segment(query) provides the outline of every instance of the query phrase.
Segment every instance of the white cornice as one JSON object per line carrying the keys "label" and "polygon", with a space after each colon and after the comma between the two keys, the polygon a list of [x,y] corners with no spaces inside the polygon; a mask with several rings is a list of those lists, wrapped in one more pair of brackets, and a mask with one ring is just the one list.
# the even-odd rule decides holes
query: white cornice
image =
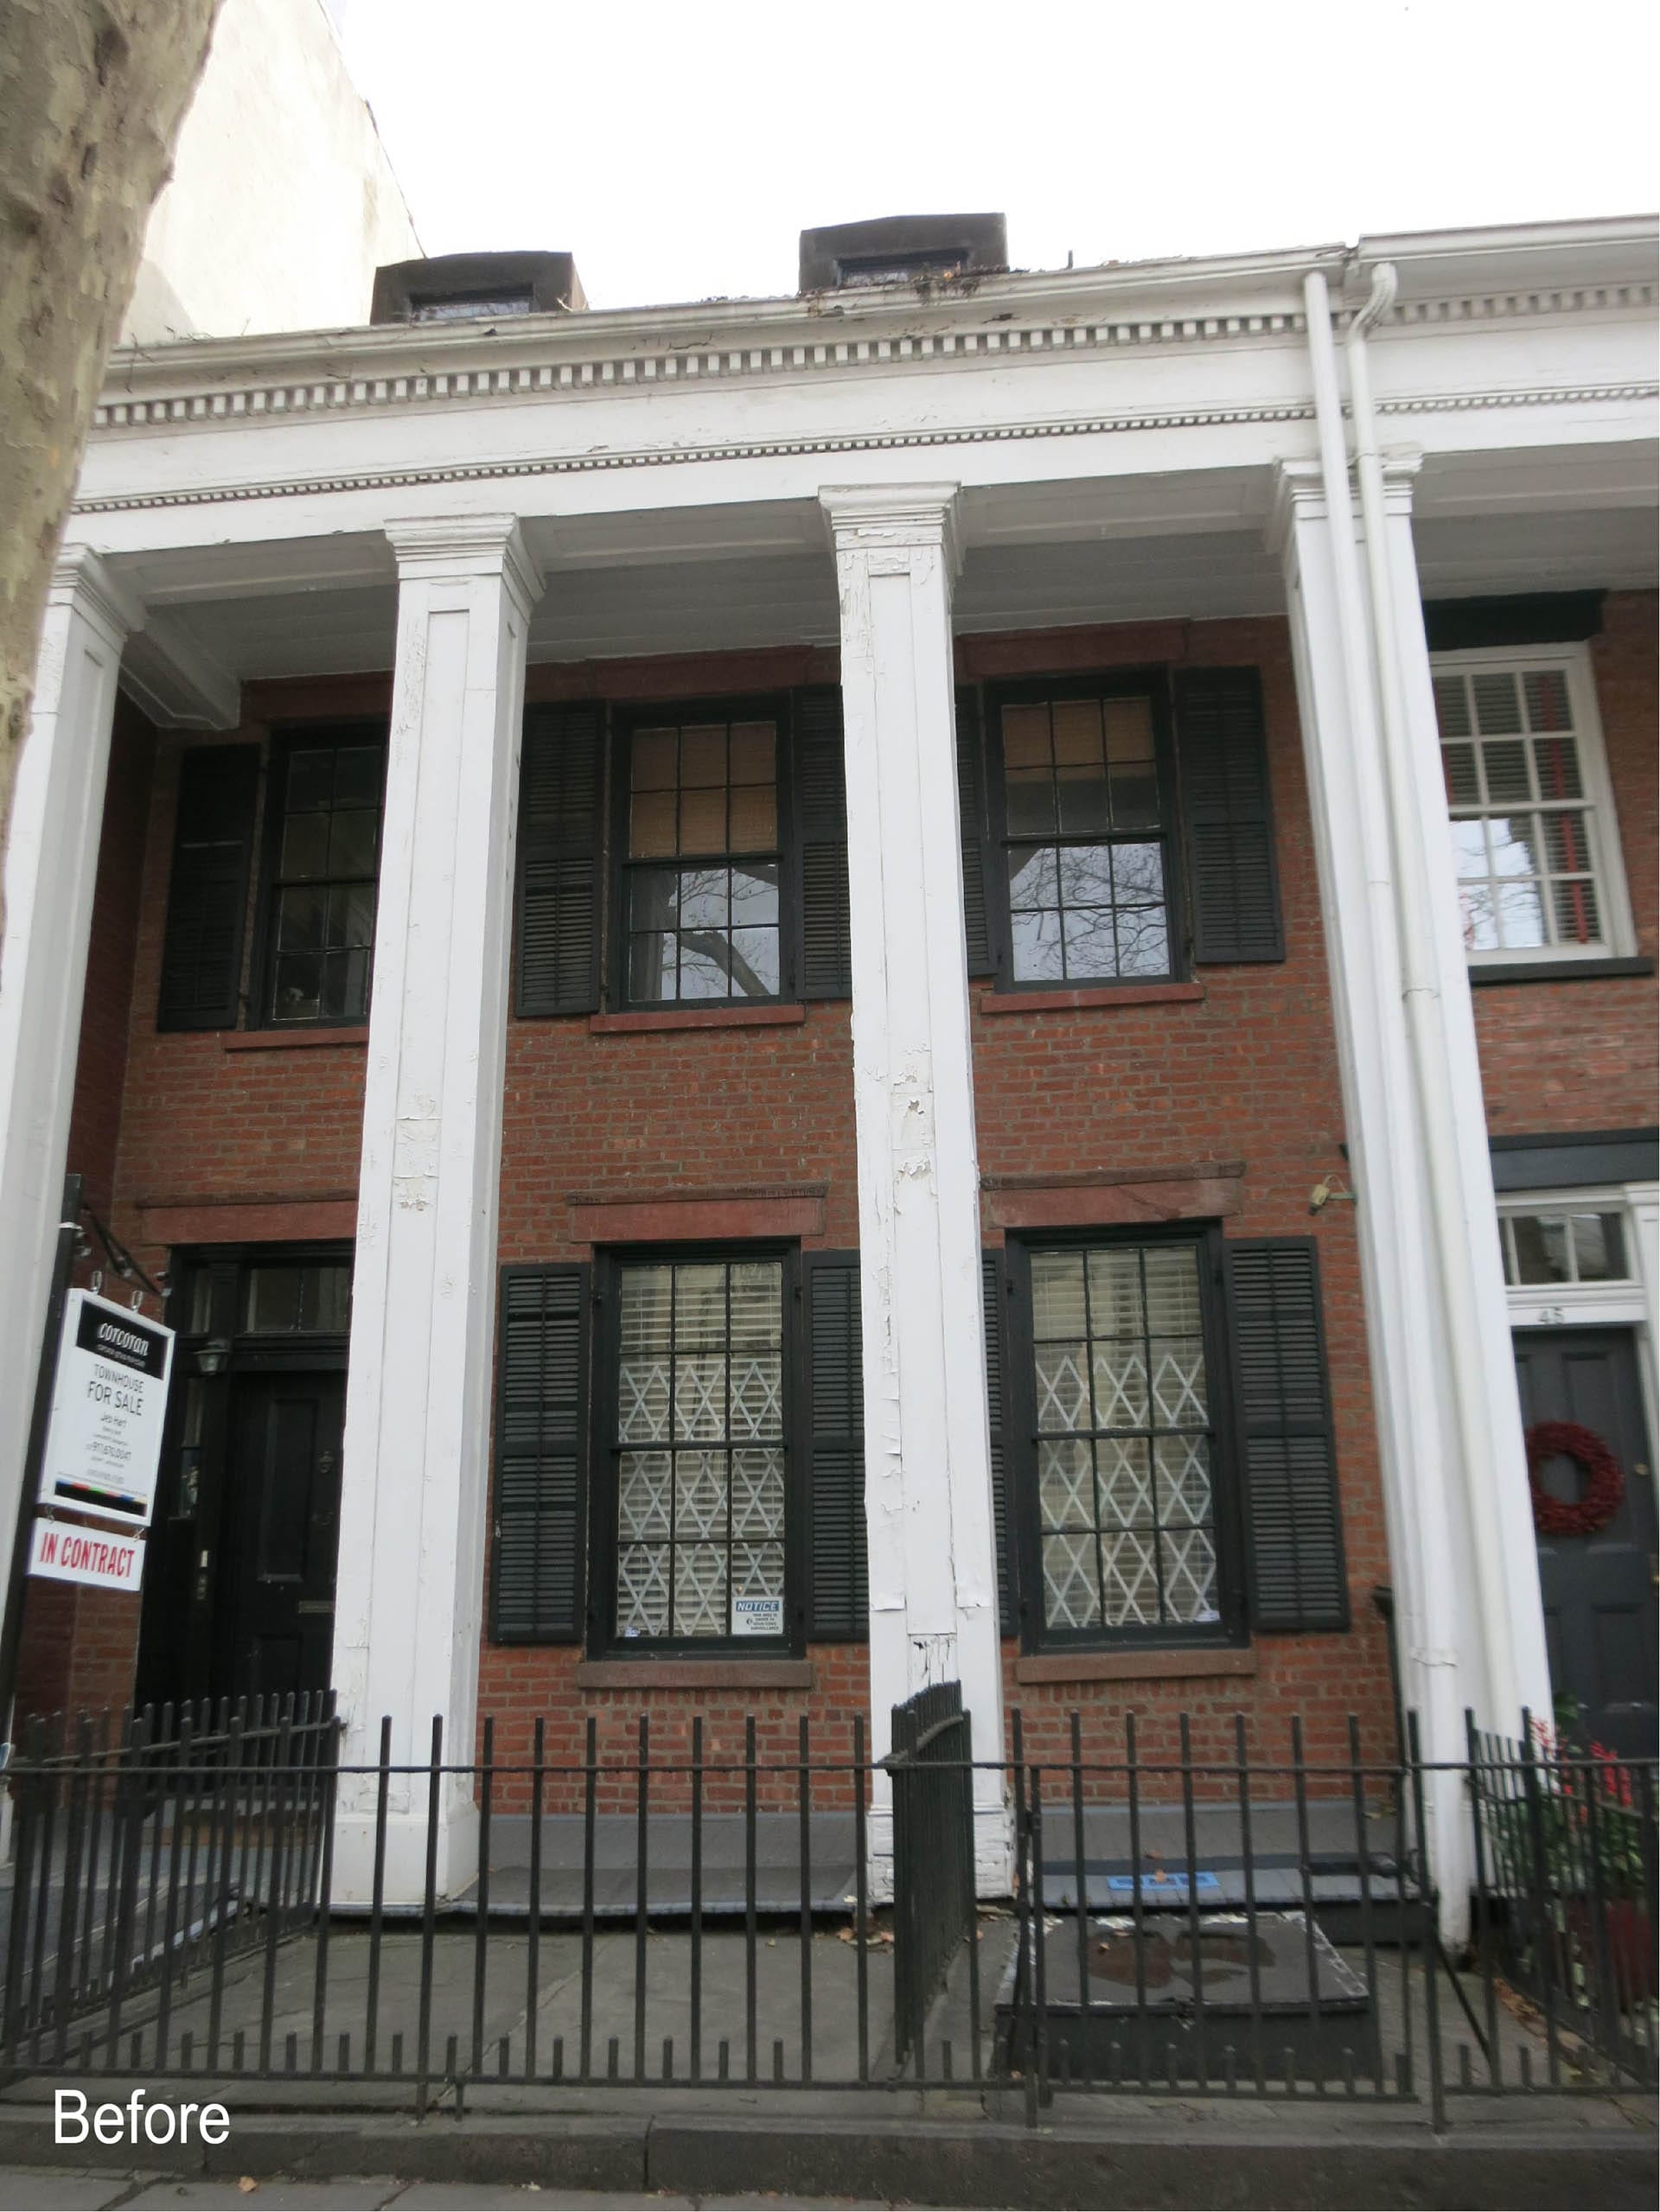
{"label": "white cornice", "polygon": [[1193,345],[1259,343],[1299,336],[1302,277],[1320,268],[1339,286],[1362,259],[1389,245],[1404,272],[1403,296],[1386,327],[1402,331],[1536,317],[1644,311],[1655,304],[1653,227],[1631,222],[1430,234],[1421,241],[1363,240],[1361,246],[999,276],[955,284],[531,317],[495,325],[392,326],[187,342],[115,354],[94,428],[106,433],[463,403],[928,367],[931,368]]}
{"label": "white cornice", "polygon": [[[950,449],[973,445],[1201,428],[1312,421],[1312,401],[1204,409],[1160,410],[882,432],[840,434],[497,458],[211,484],[78,499],[73,511],[80,516],[371,490],[393,490],[439,485],[795,456]],[[1399,415],[1654,400],[1660,384],[1630,383],[1400,396],[1379,404],[1380,415]]]}

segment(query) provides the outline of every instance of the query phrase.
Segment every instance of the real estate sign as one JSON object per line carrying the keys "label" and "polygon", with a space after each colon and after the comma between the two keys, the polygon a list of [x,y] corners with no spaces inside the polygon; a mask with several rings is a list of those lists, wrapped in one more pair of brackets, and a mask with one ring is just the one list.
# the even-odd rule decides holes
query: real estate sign
{"label": "real estate sign", "polygon": [[67,1294],[53,1400],[38,1495],[42,1508],[93,1513],[142,1530],[149,1526],[154,1504],[174,1342],[173,1331],[85,1291]]}
{"label": "real estate sign", "polygon": [[142,1534],[126,1534],[75,1523],[36,1519],[33,1531],[29,1571],[33,1574],[109,1589],[135,1590],[141,1586],[146,1540]]}

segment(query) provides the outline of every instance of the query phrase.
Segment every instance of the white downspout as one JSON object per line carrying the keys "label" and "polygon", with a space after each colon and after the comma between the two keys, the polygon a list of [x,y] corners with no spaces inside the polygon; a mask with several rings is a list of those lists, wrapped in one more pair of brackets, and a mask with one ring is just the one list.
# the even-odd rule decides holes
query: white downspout
{"label": "white downspout", "polygon": [[[1451,1764],[1463,1757],[1458,1594],[1453,1581],[1453,1554],[1439,1463],[1427,1466],[1415,1458],[1401,1469],[1401,1552],[1393,1565],[1402,1581],[1409,1645],[1405,1655],[1423,1711],[1430,1850],[1442,1892],[1441,1933],[1449,1941],[1461,1941],[1468,1908],[1462,1783]],[[1354,742],[1364,745],[1378,724],[1370,666],[1366,603],[1361,572],[1328,290],[1324,274],[1312,271],[1305,280],[1305,303],[1320,463],[1328,520],[1344,673]],[[1415,1229],[1401,1229],[1390,1215],[1405,1194],[1369,1188],[1360,1194],[1375,1235],[1410,1253]],[[1375,942],[1386,945],[1395,932],[1394,871],[1383,864],[1367,887]],[[1436,1389],[1431,1376],[1386,1376],[1376,1387]],[[1392,1157],[1402,1144],[1411,1159],[1413,1131],[1396,1131]],[[1395,1271],[1398,1281],[1410,1281],[1418,1271],[1409,1264]],[[1409,1438],[1414,1424],[1396,1427]]]}
{"label": "white downspout", "polygon": [[1493,1517],[1497,1501],[1480,1495],[1493,1435],[1482,1347],[1468,1293],[1469,1263],[1452,1083],[1432,923],[1433,891],[1419,826],[1410,730],[1402,692],[1388,542],[1382,462],[1379,450],[1364,338],[1394,302],[1398,281],[1392,264],[1374,270],[1370,296],[1350,324],[1345,341],[1391,829],[1403,996],[1430,1189],[1431,1231],[1448,1336],[1452,1396],[1469,1507],[1492,1722],[1501,1728],[1514,1728],[1523,1700],[1514,1665],[1503,1551]]}

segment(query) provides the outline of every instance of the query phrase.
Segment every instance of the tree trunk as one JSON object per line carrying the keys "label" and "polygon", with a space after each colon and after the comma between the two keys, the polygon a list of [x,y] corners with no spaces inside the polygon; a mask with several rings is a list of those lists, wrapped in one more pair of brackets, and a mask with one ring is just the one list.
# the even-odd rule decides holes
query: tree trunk
{"label": "tree trunk", "polygon": [[177,132],[202,67],[220,0],[5,0],[0,10],[0,856],[3,855],[17,761],[26,733],[46,596],[108,353],[131,296],[150,210],[167,176]]}

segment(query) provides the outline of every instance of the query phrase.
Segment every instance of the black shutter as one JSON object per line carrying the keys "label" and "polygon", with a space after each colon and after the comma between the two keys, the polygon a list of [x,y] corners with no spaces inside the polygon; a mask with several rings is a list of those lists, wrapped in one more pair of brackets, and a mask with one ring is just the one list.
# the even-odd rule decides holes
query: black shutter
{"label": "black shutter", "polygon": [[550,1016],[596,1011],[598,1006],[603,711],[597,704],[532,705],[526,711],[519,799],[518,843],[516,1012],[520,1016]]}
{"label": "black shutter", "polygon": [[1261,1631],[1344,1629],[1349,1626],[1349,1610],[1315,1241],[1311,1237],[1228,1241],[1224,1243],[1239,1393],[1239,1437],[1252,1626]]}
{"label": "black shutter", "polygon": [[1007,1492],[1005,1421],[1005,1316],[1006,1308],[1005,1255],[1000,1250],[985,1250],[982,1254],[983,1305],[995,1546],[997,1566],[999,1631],[1006,1637],[1018,1633],[1012,1582]]}
{"label": "black shutter", "polygon": [[1176,677],[1178,761],[1188,875],[1191,889],[1196,963],[1268,962],[1284,960],[1285,950],[1278,892],[1267,748],[1259,677],[1255,669],[1183,669]]}
{"label": "black shutter", "polygon": [[806,1420],[803,1425],[809,1463],[810,1533],[809,1637],[816,1641],[863,1641],[868,1634],[859,1274],[858,1253],[815,1253],[803,1256],[806,1302]]}
{"label": "black shutter", "polygon": [[795,692],[792,704],[796,858],[801,896],[799,994],[803,1000],[849,998],[852,991],[847,841],[841,692],[837,686],[811,686]]}
{"label": "black shutter", "polygon": [[501,1277],[498,1403],[496,1414],[491,1635],[499,1642],[567,1642],[581,1641],[585,1526],[586,1377],[589,1335],[590,1269],[583,1265],[504,1268]]}
{"label": "black shutter", "polygon": [[979,693],[973,685],[958,686],[955,696],[956,750],[967,973],[972,977],[993,975],[995,966],[990,931],[987,886],[992,861],[988,838],[985,759],[980,725]]}
{"label": "black shutter", "polygon": [[181,757],[176,826],[156,1024],[164,1030],[228,1030],[237,1025],[246,914],[259,764],[259,747],[244,743],[191,749]]}

